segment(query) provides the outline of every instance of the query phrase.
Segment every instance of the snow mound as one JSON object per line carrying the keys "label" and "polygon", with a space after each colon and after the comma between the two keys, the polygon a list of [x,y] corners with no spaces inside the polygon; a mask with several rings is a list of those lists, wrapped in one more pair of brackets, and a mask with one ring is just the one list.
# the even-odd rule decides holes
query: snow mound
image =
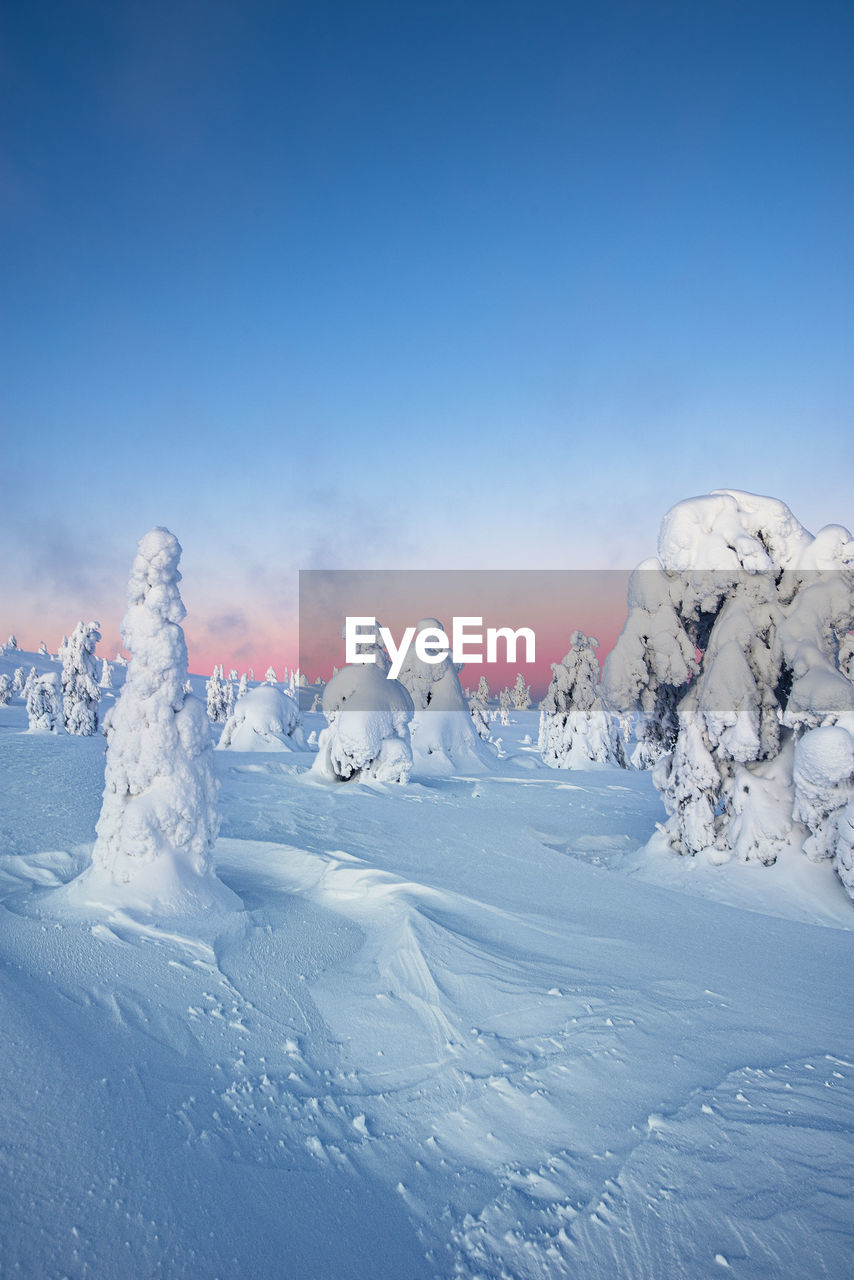
{"label": "snow mound", "polygon": [[298,706],[292,697],[269,683],[257,687],[238,700],[223,728],[218,748],[239,751],[283,751],[304,750],[306,745]]}

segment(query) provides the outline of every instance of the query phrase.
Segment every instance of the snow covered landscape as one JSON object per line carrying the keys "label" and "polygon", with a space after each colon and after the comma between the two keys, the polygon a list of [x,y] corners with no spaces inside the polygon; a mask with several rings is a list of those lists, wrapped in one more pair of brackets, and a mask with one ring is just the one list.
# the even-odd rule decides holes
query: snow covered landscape
{"label": "snow covered landscape", "polygon": [[[752,684],[727,675],[736,717],[703,696],[720,664],[713,638],[754,604],[769,565],[744,563],[759,554],[796,577],[822,546],[851,618],[850,536],[809,536],[782,505],[736,493],[683,504],[665,520],[657,565],[647,562],[630,592],[629,621],[605,668],[612,699],[620,672],[637,678],[637,635],[660,636],[644,687],[672,690],[658,734],[642,716],[634,753],[648,767],[627,767],[630,744],[599,688],[595,647],[579,632],[541,708],[515,706],[509,690],[491,714],[468,707],[452,662],[420,663],[387,680],[388,660],[340,671],[319,703],[313,686],[260,684],[218,700],[225,676],[187,678],[177,539],[159,528],[142,538],[130,578],[123,633],[131,662],[97,664],[97,624],[81,624],[57,658],[4,646],[0,716],[3,1064],[2,1152],[3,1274],[62,1276],[456,1277],[475,1280],[569,1277],[843,1277],[852,1265],[851,1182],[854,1171],[854,1033],[849,986],[854,908],[840,859],[854,777],[827,776],[824,748],[792,776],[792,746],[835,732],[833,761],[850,749],[850,721],[837,688],[832,714],[815,710],[833,673],[847,685],[848,638],[834,639],[827,576],[784,591],[752,662]],[[706,652],[677,644],[687,570],[704,577]],[[772,744],[755,731],[767,681],[788,691]],[[728,808],[752,778],[773,778],[751,820],[752,844],[738,843],[746,807]],[[705,790],[713,789],[706,842],[678,854]],[[734,548],[736,573],[712,603],[706,555],[713,544],[719,574]],[[784,659],[789,618],[800,618],[790,682],[761,664]],[[667,800],[685,729],[688,807]],[[58,687],[50,730],[43,692]],[[683,564],[667,564],[673,541],[682,544]]]}
{"label": "snow covered landscape", "polygon": [[850,1280],[854,1275],[854,241],[854,4],[673,0],[359,0],[44,0],[0,5],[0,699],[0,1280]]}

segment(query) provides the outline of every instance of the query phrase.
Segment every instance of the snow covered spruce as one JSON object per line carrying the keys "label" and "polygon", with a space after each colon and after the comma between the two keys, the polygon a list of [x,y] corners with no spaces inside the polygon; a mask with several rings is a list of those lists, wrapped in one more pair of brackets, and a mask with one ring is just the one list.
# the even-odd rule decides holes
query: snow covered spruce
{"label": "snow covered spruce", "polygon": [[375,662],[363,665],[349,665],[332,676],[323,693],[321,706],[329,726],[320,733],[317,755],[312,766],[312,773],[328,780],[343,781],[353,780],[404,783],[408,781],[413,763],[409,726],[413,716],[413,702],[407,690],[399,681],[387,678],[388,657],[378,646]]}
{"label": "snow covered spruce", "polygon": [[[458,673],[449,653],[437,663],[427,663],[417,656],[416,645],[411,645],[398,677],[411,696],[414,707],[412,726],[413,771],[417,774],[447,774],[462,769],[482,773],[494,765],[496,754],[493,746],[480,737],[461,686]],[[440,623],[434,618],[424,618],[417,625],[418,633],[427,630],[444,631]],[[483,686],[488,699],[488,687],[483,679]],[[484,720],[484,725],[488,734],[488,723]]]}
{"label": "snow covered spruce", "polygon": [[98,728],[97,707],[101,697],[95,648],[101,637],[98,623],[80,621],[62,648],[62,672],[61,676],[63,717],[67,733],[85,736],[92,736]]}
{"label": "snow covered spruce", "polygon": [[854,542],[848,530],[832,524],[813,537],[782,502],[731,489],[679,503],[663,519],[657,560],[645,561],[634,574],[629,588],[629,617],[605,668],[602,688],[614,708],[643,713],[642,749],[670,816],[664,832],[678,852],[772,863],[785,848],[800,848],[810,859],[829,859],[854,897],[854,688],[849,671],[854,605]]}
{"label": "snow covered spruce", "polygon": [[166,914],[188,914],[212,906],[229,907],[233,897],[213,873],[212,852],[219,828],[218,784],[214,774],[210,727],[204,705],[184,690],[188,677],[187,652],[182,626],[185,610],[178,588],[181,546],[167,529],[156,527],[140,540],[128,587],[128,609],[121,626],[124,643],[131,655],[123,691],[104,721],[108,744],[104,793],[91,866],[74,884],[73,895],[83,901],[138,906]]}
{"label": "snow covered spruce", "polygon": [[544,761],[553,767],[573,769],[587,769],[591,763],[625,765],[622,739],[616,730],[600,689],[600,664],[597,656],[598,640],[575,630],[570,639],[571,648],[560,663],[552,664],[552,680],[540,707],[538,748]]}

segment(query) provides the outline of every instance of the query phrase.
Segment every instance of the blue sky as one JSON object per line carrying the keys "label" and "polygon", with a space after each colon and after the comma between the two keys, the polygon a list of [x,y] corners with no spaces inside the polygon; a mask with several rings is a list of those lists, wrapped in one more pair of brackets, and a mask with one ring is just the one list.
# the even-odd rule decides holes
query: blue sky
{"label": "blue sky", "polygon": [[153,524],[167,524],[182,540],[190,652],[292,662],[297,569],[312,567],[623,567],[654,551],[660,517],[676,500],[723,485],[780,496],[808,527],[854,522],[852,209],[854,205],[854,7],[847,3],[509,3],[499,0],[370,3],[58,3],[4,6],[0,20],[2,319],[0,374],[3,471],[1,625],[51,644],[81,616],[99,616],[114,636],[135,541]]}

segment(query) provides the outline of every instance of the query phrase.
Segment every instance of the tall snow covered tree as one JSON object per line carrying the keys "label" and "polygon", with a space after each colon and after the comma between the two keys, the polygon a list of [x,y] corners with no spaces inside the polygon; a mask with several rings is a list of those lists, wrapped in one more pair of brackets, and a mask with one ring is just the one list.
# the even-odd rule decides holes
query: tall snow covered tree
{"label": "tall snow covered tree", "polygon": [[27,683],[26,703],[29,732],[55,732],[62,717],[62,711],[57,672],[50,672],[37,676],[34,668]]}
{"label": "tall snow covered tree", "polygon": [[486,676],[481,675],[479,679],[478,685],[475,696],[485,708],[491,699],[491,694]]}
{"label": "tall snow covered tree", "polygon": [[13,691],[12,679],[4,673],[0,675],[0,706],[9,704],[11,702]]}
{"label": "tall snow covered tree", "polygon": [[267,684],[274,685],[277,683],[277,677],[275,669],[271,664],[265,674],[265,681]]}
{"label": "tall snow covered tree", "polygon": [[95,648],[101,637],[98,623],[79,621],[63,649],[61,682],[63,703],[63,716],[66,730],[70,735],[91,736],[96,732],[98,725],[97,707],[101,697]]}
{"label": "tall snow covered tree", "polygon": [[140,539],[128,587],[128,608],[122,624],[123,643],[131,655],[123,691],[106,718],[107,756],[104,794],[87,891],[109,885],[110,893],[168,913],[198,910],[231,895],[212,873],[212,852],[219,828],[218,785],[214,772],[210,726],[202,703],[183,689],[188,676],[187,651],[181,623],[186,613],[179,591],[181,546],[168,530],[157,526]]}
{"label": "tall snow covered tree", "polygon": [[108,659],[103,659],[99,684],[102,689],[108,689],[112,688],[112,669]]}
{"label": "tall snow covered tree", "polygon": [[592,763],[624,763],[621,740],[615,731],[600,689],[600,666],[597,654],[598,640],[587,636],[581,631],[575,631],[570,638],[571,647],[561,663],[552,664],[552,680],[540,707],[538,748],[544,761],[555,768],[587,768]]}
{"label": "tall snow covered tree", "polygon": [[850,892],[854,892],[848,821],[854,778],[848,744],[854,742],[854,686],[839,664],[854,617],[854,543],[848,530],[832,524],[813,537],[780,501],[733,490],[725,490],[677,504],[662,522],[658,561],[647,562],[632,576],[627,624],[606,664],[604,686],[620,710],[638,708],[651,718],[665,710],[669,724],[658,733],[662,751],[652,777],[671,816],[665,831],[673,847],[686,855],[707,851],[718,862],[732,856],[771,864],[785,846],[800,843],[808,857],[831,859]]}
{"label": "tall snow covered tree", "polygon": [[235,701],[235,693],[234,686],[230,678],[223,680],[223,702],[224,718],[226,722],[233,712]]}

